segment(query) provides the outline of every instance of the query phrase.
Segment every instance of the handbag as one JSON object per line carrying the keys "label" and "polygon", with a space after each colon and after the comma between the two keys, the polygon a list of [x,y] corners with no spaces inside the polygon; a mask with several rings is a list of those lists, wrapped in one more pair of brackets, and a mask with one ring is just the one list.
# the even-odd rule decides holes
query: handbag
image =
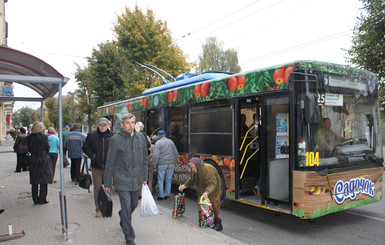
{"label": "handbag", "polygon": [[99,207],[103,217],[110,217],[112,216],[113,204],[112,200],[110,196],[105,189],[103,185],[102,185],[99,190],[98,193],[98,201]]}
{"label": "handbag", "polygon": [[203,198],[203,194],[200,198],[199,205],[198,203],[199,219],[199,227],[209,227],[213,224],[214,218],[214,213],[212,205],[209,199],[207,198],[208,199]]}
{"label": "handbag", "polygon": [[181,192],[180,192],[175,196],[173,210],[172,215],[174,219],[176,219],[182,216],[185,211],[185,193]]}
{"label": "handbag", "polygon": [[[88,189],[88,192],[90,192],[89,188],[92,183],[92,179],[90,174],[89,174],[87,158],[83,158],[83,163],[82,170],[80,174],[78,179],[79,183],[79,187],[83,188],[84,189]],[[86,168],[86,173],[84,173],[84,168]]]}
{"label": "handbag", "polygon": [[158,209],[150,190],[147,184],[146,184],[142,186],[141,205],[140,215],[143,216],[150,216],[155,215],[158,213]]}

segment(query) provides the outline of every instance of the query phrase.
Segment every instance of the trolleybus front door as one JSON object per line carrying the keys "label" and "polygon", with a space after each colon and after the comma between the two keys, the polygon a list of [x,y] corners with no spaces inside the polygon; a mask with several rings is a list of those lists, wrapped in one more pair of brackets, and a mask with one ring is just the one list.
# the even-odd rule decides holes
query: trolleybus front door
{"label": "trolleybus front door", "polygon": [[261,104],[262,112],[262,125],[261,129],[262,141],[262,171],[263,173],[261,182],[262,184],[262,192],[267,201],[271,200],[275,203],[289,203],[289,156],[288,152],[289,140],[289,100],[287,95],[277,95],[277,96],[264,98]]}

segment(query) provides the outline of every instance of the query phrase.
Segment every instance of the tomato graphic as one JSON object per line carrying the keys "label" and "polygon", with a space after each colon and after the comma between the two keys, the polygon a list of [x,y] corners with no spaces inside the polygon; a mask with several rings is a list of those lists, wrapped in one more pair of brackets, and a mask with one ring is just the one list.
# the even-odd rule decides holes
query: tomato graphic
{"label": "tomato graphic", "polygon": [[144,108],[146,108],[148,104],[148,98],[147,97],[143,97],[142,99],[141,97],[141,103]]}
{"label": "tomato graphic", "polygon": [[289,75],[294,71],[294,67],[293,65],[289,65],[285,70],[284,75],[284,82],[287,83],[288,83]]}
{"label": "tomato graphic", "polygon": [[97,109],[97,116],[100,116],[100,111],[101,110]]}
{"label": "tomato graphic", "polygon": [[114,112],[115,106],[111,105],[109,108],[111,114],[115,113]]}
{"label": "tomato graphic", "polygon": [[237,77],[237,88],[238,90],[242,90],[245,86],[246,80],[245,75],[241,74]]}
{"label": "tomato graphic", "polygon": [[167,97],[167,102],[170,103],[171,103],[173,99],[173,95],[172,91],[169,91],[166,93]]}
{"label": "tomato graphic", "polygon": [[196,98],[199,98],[201,95],[201,84],[197,84],[194,89],[194,94]]}
{"label": "tomato graphic", "polygon": [[201,93],[202,97],[206,97],[210,91],[210,82],[208,81],[204,82],[203,83],[201,86]]}
{"label": "tomato graphic", "polygon": [[237,88],[237,78],[234,76],[230,76],[227,80],[227,85],[226,83],[228,91],[232,92],[236,90]]}
{"label": "tomato graphic", "polygon": [[274,72],[274,81],[277,85],[281,85],[284,81],[284,73],[285,69],[284,67],[281,67],[277,68]]}
{"label": "tomato graphic", "polygon": [[178,90],[176,89],[175,88],[172,92],[172,99],[174,103],[177,99],[178,95]]}
{"label": "tomato graphic", "polygon": [[127,110],[130,111],[132,110],[133,105],[130,101],[126,106]]}

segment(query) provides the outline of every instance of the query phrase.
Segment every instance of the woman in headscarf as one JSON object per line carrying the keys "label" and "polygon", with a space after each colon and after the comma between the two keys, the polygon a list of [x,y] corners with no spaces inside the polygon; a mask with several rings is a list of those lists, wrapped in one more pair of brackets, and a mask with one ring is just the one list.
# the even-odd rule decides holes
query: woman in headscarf
{"label": "woman in headscarf", "polygon": [[44,126],[42,122],[37,121],[33,125],[31,130],[31,134],[27,136],[27,141],[28,149],[31,155],[30,162],[30,183],[32,187],[32,198],[35,205],[40,204],[48,204],[47,198],[48,188],[47,184],[52,182],[52,175],[50,169],[50,158],[48,154],[50,149],[47,135],[43,134]]}
{"label": "woman in headscarf", "polygon": [[188,164],[191,169],[191,175],[184,185],[179,186],[179,190],[182,191],[186,188],[191,187],[195,182],[196,190],[199,194],[199,199],[202,194],[204,198],[209,198],[213,208],[214,214],[214,224],[213,229],[220,232],[223,228],[221,221],[219,217],[220,213],[220,207],[221,185],[221,181],[218,173],[215,167],[202,161],[200,158],[195,157],[190,159]]}

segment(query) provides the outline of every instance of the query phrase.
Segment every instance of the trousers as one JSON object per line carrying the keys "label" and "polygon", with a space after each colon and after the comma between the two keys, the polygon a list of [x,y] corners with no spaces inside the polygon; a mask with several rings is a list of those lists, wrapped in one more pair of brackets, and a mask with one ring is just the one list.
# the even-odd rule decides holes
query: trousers
{"label": "trousers", "polygon": [[120,225],[124,235],[126,242],[126,244],[135,244],[134,241],[135,237],[135,233],[131,223],[132,221],[132,214],[138,204],[139,195],[140,193],[140,189],[136,191],[126,191],[118,190],[119,200],[120,200],[121,210],[119,211],[120,221]]}
{"label": "trousers", "polygon": [[81,162],[82,158],[71,158],[71,165],[70,170],[71,180],[74,181],[78,181],[78,178],[80,174],[80,170]]}
{"label": "trousers", "polygon": [[172,178],[174,170],[174,164],[163,164],[157,166],[158,178],[158,189],[159,193],[158,196],[164,198],[162,197],[170,196],[171,190]]}
{"label": "trousers", "polygon": [[94,199],[96,211],[100,211],[100,208],[98,202],[98,193],[100,188],[103,183],[103,179],[104,171],[103,169],[93,168],[92,169],[92,176],[94,188]]}

